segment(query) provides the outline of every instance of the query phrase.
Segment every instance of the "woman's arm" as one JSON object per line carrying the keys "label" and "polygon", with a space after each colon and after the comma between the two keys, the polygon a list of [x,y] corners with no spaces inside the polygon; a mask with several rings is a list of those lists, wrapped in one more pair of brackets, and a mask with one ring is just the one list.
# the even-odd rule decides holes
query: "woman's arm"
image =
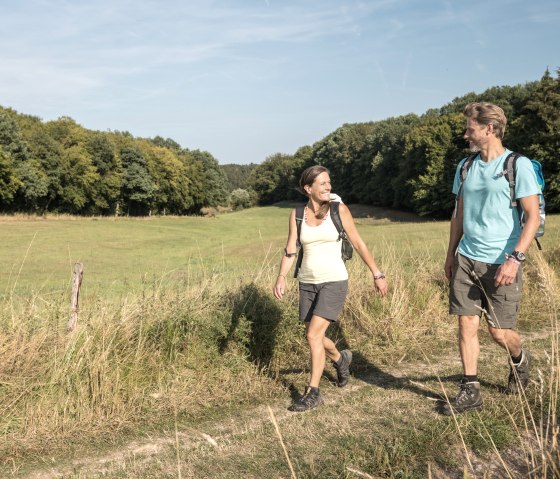
{"label": "woman's arm", "polygon": [[370,251],[362,239],[356,227],[352,216],[347,206],[341,203],[339,206],[339,212],[343,225],[345,231],[354,248],[361,258],[371,271],[373,277],[376,290],[383,295],[387,293],[388,289],[388,285],[384,276],[378,268]]}
{"label": "woman's arm", "polygon": [[290,213],[289,224],[289,231],[288,238],[284,254],[281,261],[279,273],[273,290],[274,296],[278,299],[282,299],[285,292],[285,283],[286,277],[290,270],[297,255],[297,227],[295,215],[295,209]]}

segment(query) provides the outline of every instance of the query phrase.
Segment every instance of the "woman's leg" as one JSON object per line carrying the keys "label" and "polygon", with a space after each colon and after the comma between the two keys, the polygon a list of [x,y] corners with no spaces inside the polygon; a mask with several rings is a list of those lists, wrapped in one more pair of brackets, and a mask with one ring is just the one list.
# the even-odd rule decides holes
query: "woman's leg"
{"label": "woman's leg", "polygon": [[340,358],[341,356],[339,351],[336,347],[335,343],[329,338],[325,336],[323,339],[323,346],[326,354],[328,358],[332,361],[336,363]]}
{"label": "woman's leg", "polygon": [[[309,386],[318,388],[325,364],[325,352],[326,348],[325,343],[325,334],[330,322],[326,319],[319,316],[313,315],[310,322],[306,324],[306,336],[310,348],[311,358],[311,374]],[[328,340],[333,345],[327,344],[329,348],[328,352],[332,354],[332,349],[337,350],[332,341]]]}

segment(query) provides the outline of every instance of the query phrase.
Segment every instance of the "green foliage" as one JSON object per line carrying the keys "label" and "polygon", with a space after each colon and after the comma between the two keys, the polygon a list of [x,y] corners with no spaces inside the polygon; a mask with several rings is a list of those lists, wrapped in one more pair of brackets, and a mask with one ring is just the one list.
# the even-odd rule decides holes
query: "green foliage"
{"label": "green foliage", "polygon": [[252,163],[243,165],[232,164],[220,165],[220,169],[223,171],[227,178],[227,188],[229,192],[231,192],[237,189],[248,189],[248,179],[251,173],[257,166],[257,164]]}
{"label": "green foliage", "polygon": [[0,210],[45,213],[149,215],[154,214],[199,214],[203,208],[216,208],[231,203],[235,208],[253,204],[264,205],[286,200],[301,201],[304,197],[296,190],[300,174],[308,166],[319,164],[330,169],[334,190],[348,203],[360,203],[411,211],[430,218],[448,217],[453,206],[451,187],[456,165],[465,155],[466,142],[462,138],[464,123],[462,112],[466,103],[473,101],[489,101],[501,105],[508,119],[504,145],[542,162],[547,183],[545,194],[548,212],[560,212],[560,69],[555,77],[547,70],[541,80],[521,85],[492,87],[481,93],[470,92],[439,108],[430,109],[422,116],[411,114],[368,123],[345,124],[311,146],[302,146],[293,155],[278,153],[269,156],[259,165],[220,165],[209,152],[184,149],[174,140],[158,136],[151,139],[136,138],[128,132],[95,132],[87,130],[67,116],[44,123],[38,118],[0,107]]}
{"label": "green foliage", "polygon": [[240,188],[233,191],[230,195],[230,204],[234,210],[237,210],[247,208],[253,205],[253,200],[250,193],[246,190]]}
{"label": "green foliage", "polygon": [[452,183],[457,163],[466,156],[466,142],[462,139],[465,121],[462,112],[466,103],[474,101],[489,101],[500,105],[505,111],[508,121],[504,145],[540,160],[543,164],[547,184],[545,195],[548,212],[560,212],[560,72],[555,80],[547,71],[540,81],[522,85],[493,87],[480,94],[469,93],[438,109],[430,109],[421,117],[411,114],[375,122],[344,125],[313,145],[299,150],[293,158],[279,153],[268,158],[252,172],[249,182],[258,195],[260,204],[268,204],[284,200],[296,200],[302,197],[294,192],[299,175],[305,167],[315,164],[323,165],[330,170],[334,190],[348,203],[359,203],[414,211],[423,216],[434,218],[448,217],[453,207]]}
{"label": "green foliage", "polygon": [[249,178],[248,183],[253,190],[258,194],[259,204],[270,204],[288,199],[294,199],[303,197],[297,191],[296,186],[299,178],[295,175],[303,163],[303,157],[277,153],[270,156],[253,170]]}
{"label": "green foliage", "polygon": [[149,140],[135,138],[128,132],[99,132],[86,130],[68,116],[44,123],[38,118],[0,107],[0,190],[1,210],[45,213],[50,211],[74,214],[122,214],[133,215],[198,213],[202,207],[226,205],[228,200],[225,176],[210,153],[183,149],[172,139],[159,137]]}

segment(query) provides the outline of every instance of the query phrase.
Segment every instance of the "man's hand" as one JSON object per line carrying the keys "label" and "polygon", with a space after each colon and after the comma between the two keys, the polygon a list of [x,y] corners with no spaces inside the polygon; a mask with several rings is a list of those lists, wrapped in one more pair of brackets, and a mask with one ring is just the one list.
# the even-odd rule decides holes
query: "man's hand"
{"label": "man's hand", "polygon": [[445,275],[448,280],[452,280],[451,279],[453,275],[454,257],[455,256],[447,256],[446,259],[445,263],[444,268]]}
{"label": "man's hand", "polygon": [[497,270],[495,277],[495,287],[506,285],[510,285],[515,281],[519,266],[519,264],[514,261],[506,260]]}

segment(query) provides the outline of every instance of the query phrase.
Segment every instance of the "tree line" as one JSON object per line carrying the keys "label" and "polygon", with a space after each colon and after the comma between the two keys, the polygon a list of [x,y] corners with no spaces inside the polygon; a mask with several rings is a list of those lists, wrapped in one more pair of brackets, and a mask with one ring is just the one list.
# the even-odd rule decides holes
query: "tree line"
{"label": "tree line", "polygon": [[560,212],[560,68],[553,77],[547,69],[541,80],[515,86],[493,87],[480,94],[470,93],[422,115],[409,114],[374,122],[345,124],[311,146],[302,146],[293,154],[275,153],[257,165],[222,165],[208,152],[183,148],[170,138],[135,138],[129,132],[87,130],[67,116],[46,123],[36,117],[17,113],[12,109],[0,107],[0,211],[38,213],[54,212],[85,215],[199,214],[204,208],[221,207],[245,208],[256,204],[267,205],[282,201],[301,201],[305,198],[295,188],[301,173],[308,166],[319,164],[329,168],[336,192],[348,203],[360,203],[411,211],[423,216],[434,218],[448,218],[454,205],[451,186],[457,163],[467,155],[467,144],[462,138],[465,122],[462,112],[465,104],[472,101],[489,101],[502,106],[508,119],[504,144],[514,150],[541,161],[547,183],[545,194],[548,212]]}
{"label": "tree line", "polygon": [[37,117],[20,114],[10,109],[0,107],[0,208],[2,212],[46,213],[51,212],[85,215],[101,215],[198,214],[202,208],[223,205],[228,202],[227,178],[214,157],[208,152],[184,149],[175,141],[158,137],[151,139],[134,138],[129,132],[103,132],[87,130],[68,117],[62,117],[54,121],[43,122]]}
{"label": "tree line", "polygon": [[345,124],[313,145],[300,148],[292,155],[278,153],[271,156],[252,170],[246,186],[255,191],[260,203],[264,205],[286,200],[303,201],[304,197],[295,188],[301,172],[310,165],[321,164],[330,170],[335,191],[348,203],[360,203],[411,211],[425,217],[448,218],[454,206],[454,198],[450,190],[458,162],[468,154],[467,143],[463,138],[465,122],[462,112],[465,105],[472,101],[487,101],[501,105],[508,119],[504,145],[542,163],[546,181],[545,196],[548,212],[560,212],[560,68],[555,79],[547,70],[540,81],[514,86],[493,87],[480,94],[470,93],[438,109],[433,109],[420,116],[411,114],[368,123]]}

